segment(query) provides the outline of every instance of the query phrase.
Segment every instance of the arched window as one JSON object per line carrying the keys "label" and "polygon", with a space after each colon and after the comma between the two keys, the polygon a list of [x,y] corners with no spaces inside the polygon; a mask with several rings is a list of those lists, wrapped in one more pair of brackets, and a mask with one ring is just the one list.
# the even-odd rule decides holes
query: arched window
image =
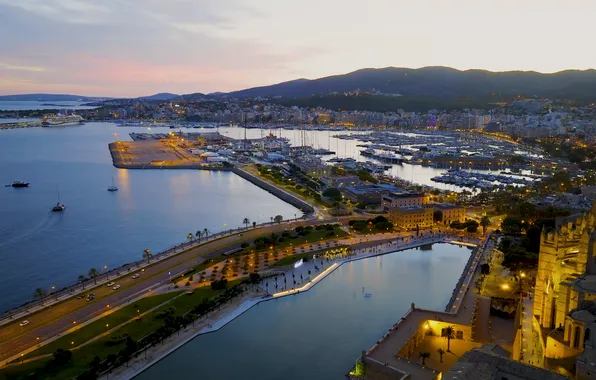
{"label": "arched window", "polygon": [[586,342],[590,340],[590,338],[591,330],[588,328],[585,329],[584,340],[584,345],[583,345],[585,349]]}
{"label": "arched window", "polygon": [[581,331],[580,327],[578,325],[575,329],[574,339],[573,343],[572,348],[579,348],[579,342]]}

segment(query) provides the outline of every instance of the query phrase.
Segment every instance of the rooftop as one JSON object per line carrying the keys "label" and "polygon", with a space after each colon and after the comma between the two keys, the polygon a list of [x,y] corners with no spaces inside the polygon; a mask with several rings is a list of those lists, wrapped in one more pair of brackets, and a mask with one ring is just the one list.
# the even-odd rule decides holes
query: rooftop
{"label": "rooftop", "polygon": [[473,379],[483,380],[508,378],[508,376],[530,380],[563,380],[568,378],[550,371],[512,360],[507,357],[500,355],[493,345],[487,345],[480,348],[474,349],[464,354],[448,372],[444,374],[443,379],[447,380],[464,379],[475,380]]}
{"label": "rooftop", "polygon": [[391,192],[393,193],[388,194],[384,197],[386,197],[389,199],[411,198],[424,197],[425,195],[424,193],[416,192],[399,192],[401,193],[395,192]]}
{"label": "rooftop", "polygon": [[416,205],[413,205],[409,206],[404,206],[398,207],[395,209],[402,213],[406,213],[423,212],[427,209],[427,207]]}

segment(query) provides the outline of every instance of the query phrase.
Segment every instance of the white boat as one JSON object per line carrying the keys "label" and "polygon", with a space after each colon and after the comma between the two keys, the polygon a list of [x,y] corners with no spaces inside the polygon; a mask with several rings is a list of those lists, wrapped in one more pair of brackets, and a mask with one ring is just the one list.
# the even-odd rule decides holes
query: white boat
{"label": "white boat", "polygon": [[47,127],[60,125],[75,124],[82,124],[85,120],[80,116],[75,114],[67,115],[58,114],[54,115],[45,115],[42,120],[42,126]]}
{"label": "white boat", "polygon": [[109,192],[113,192],[118,191],[118,188],[114,185],[113,176],[112,178],[112,185],[107,188],[107,189]]}
{"label": "white boat", "polygon": [[57,190],[58,196],[58,201],[56,205],[52,208],[52,212],[60,212],[64,211],[65,207],[65,205],[60,203],[60,198],[59,193]]}

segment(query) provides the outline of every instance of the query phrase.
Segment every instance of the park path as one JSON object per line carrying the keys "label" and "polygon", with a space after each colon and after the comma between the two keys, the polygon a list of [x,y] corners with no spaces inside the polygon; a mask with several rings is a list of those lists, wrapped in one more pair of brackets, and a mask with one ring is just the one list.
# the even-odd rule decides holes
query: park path
{"label": "park path", "polygon": [[473,326],[472,332],[474,339],[474,341],[482,343],[490,343],[492,339],[490,331],[490,311],[491,299],[492,298],[478,295],[477,300],[475,314],[475,320]]}

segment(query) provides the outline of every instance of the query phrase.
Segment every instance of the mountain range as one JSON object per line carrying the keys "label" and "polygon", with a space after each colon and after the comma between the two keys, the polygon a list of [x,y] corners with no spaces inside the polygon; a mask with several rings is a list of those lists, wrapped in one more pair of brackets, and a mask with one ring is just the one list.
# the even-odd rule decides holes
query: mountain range
{"label": "mountain range", "polygon": [[[367,68],[344,74],[315,79],[299,79],[267,86],[257,87],[226,93],[218,93],[207,94],[197,93],[182,95],[163,93],[137,98],[149,101],[201,101],[226,97],[231,98],[281,97],[286,100],[295,99],[302,99],[348,93],[369,93],[381,95],[448,100],[465,99],[487,100],[510,99],[516,96],[531,97],[543,97],[553,99],[563,98],[580,101],[596,101],[596,70],[567,70],[550,74],[527,71],[494,72],[483,70],[461,70],[445,67],[425,67],[417,69],[388,67],[377,69]],[[0,96],[0,101],[12,100],[17,101],[33,100],[38,101],[96,101],[109,98],[90,97],[75,95],[29,94]]]}
{"label": "mountain range", "polygon": [[385,94],[408,96],[425,96],[439,98],[485,98],[498,97],[509,98],[519,95],[527,97],[567,98],[577,100],[596,100],[596,70],[568,70],[550,74],[527,71],[494,72],[483,70],[458,70],[446,67],[427,67],[416,69],[390,67],[378,69],[362,69],[347,74],[331,76],[312,80],[300,79],[268,86],[258,87],[232,92],[224,95],[231,97],[246,98],[279,96],[284,97],[301,98],[319,95],[353,92],[357,90]]}

